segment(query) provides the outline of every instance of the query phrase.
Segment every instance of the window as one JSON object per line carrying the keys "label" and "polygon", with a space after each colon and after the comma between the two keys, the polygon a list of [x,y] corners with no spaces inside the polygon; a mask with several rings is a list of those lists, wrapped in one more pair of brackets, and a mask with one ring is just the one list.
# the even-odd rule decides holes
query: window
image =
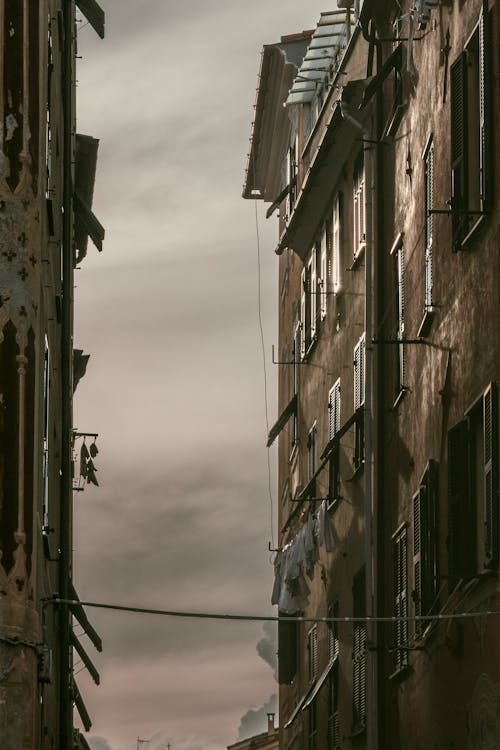
{"label": "window", "polygon": [[496,383],[491,383],[474,407],[466,414],[465,418],[448,432],[448,572],[450,589],[462,579],[468,579],[484,571],[496,567],[498,559],[498,401]]}
{"label": "window", "polygon": [[[366,358],[366,338],[364,332],[354,349],[353,365],[354,373],[354,412],[358,411],[365,402],[365,374],[366,370],[365,366]],[[360,414],[355,423],[355,441],[354,464],[356,470],[364,461],[364,423],[363,414]]]}
{"label": "window", "polygon": [[405,523],[394,535],[392,541],[393,583],[393,615],[395,619],[394,630],[394,668],[396,672],[402,669],[408,665],[408,620],[403,618],[408,618],[408,572],[407,527]]}
{"label": "window", "polygon": [[434,304],[433,283],[433,215],[431,212],[434,207],[433,199],[434,189],[434,144],[431,137],[424,155],[424,197],[425,219],[425,293],[424,312],[432,312]]}
{"label": "window", "polygon": [[481,214],[488,210],[491,191],[491,152],[489,46],[489,28],[488,3],[483,1],[483,8],[479,22],[462,53],[450,67],[451,135],[451,166],[452,188],[451,208],[452,214],[452,247],[454,251],[460,250],[466,237],[471,230]]}
{"label": "window", "polygon": [[364,247],[366,239],[365,232],[365,177],[364,170],[363,155],[361,155],[355,168],[354,174],[353,197],[353,238],[354,242],[353,249],[354,259],[356,259]]}
{"label": "window", "polygon": [[[340,412],[341,390],[341,380],[339,378],[330,390],[328,400],[329,439],[333,438],[340,428]],[[340,497],[340,484],[339,445],[337,444],[333,449],[329,461],[329,494],[330,508]]]}
{"label": "window", "polygon": [[297,136],[295,136],[288,150],[287,157],[287,182],[290,187],[289,188],[286,205],[287,217],[289,219],[292,213],[295,203],[297,195],[297,162],[298,140]]}
{"label": "window", "polygon": [[332,268],[331,277],[332,275],[333,292],[338,295],[342,290],[343,275],[342,274],[342,259],[341,236],[341,222],[342,194],[338,193],[335,197],[333,205],[332,230],[332,254],[331,258]]}
{"label": "window", "polygon": [[320,277],[319,281],[320,295],[320,316],[321,320],[325,319],[327,315],[328,295],[330,291],[331,265],[329,258],[331,243],[331,222],[325,222],[321,236],[320,249]]}
{"label": "window", "polygon": [[317,678],[318,669],[318,634],[317,627],[315,624],[308,632],[308,659],[309,671],[308,675],[310,684]]}
{"label": "window", "polygon": [[341,397],[341,380],[339,377],[329,392],[328,404],[329,416],[329,439],[333,438],[340,429],[340,419]]}
{"label": "window", "polygon": [[298,631],[298,625],[297,621],[279,619],[278,624],[278,674],[279,684],[291,684],[296,673],[297,667],[297,653]]}
{"label": "window", "polygon": [[[353,722],[352,732],[355,733],[364,729],[366,722],[366,650],[367,630],[366,621],[353,622],[352,678]],[[362,618],[366,617],[365,592],[365,569],[363,568],[356,574],[353,584],[353,616]]]}
{"label": "window", "polygon": [[[425,472],[418,490],[413,497],[413,565],[414,587],[412,596],[414,603],[415,616],[421,616],[431,613],[437,605],[438,589],[438,509],[437,466],[434,461],[430,461]],[[417,636],[423,633],[428,624],[426,620],[415,620],[415,632]]]}
{"label": "window", "polygon": [[320,307],[317,303],[319,296],[320,287],[318,283],[317,270],[317,256],[320,251],[320,243],[318,242],[312,249],[307,263],[302,271],[301,278],[301,315],[302,337],[301,354],[303,359],[307,354],[309,349],[316,339],[317,331],[319,327],[319,319]]}
{"label": "window", "polygon": [[[328,648],[329,662],[331,666],[328,679],[328,747],[337,750],[341,745],[340,721],[338,693],[339,693],[339,647],[338,622],[333,622],[329,623],[328,632]],[[338,600],[329,609],[329,617],[338,617],[339,613],[339,609]]]}
{"label": "window", "polygon": [[50,421],[50,353],[47,335],[45,337],[44,364],[44,410],[43,433],[43,455],[42,459],[43,489],[42,514],[42,526],[44,530],[50,526],[49,519],[49,447]]}
{"label": "window", "polygon": [[397,400],[407,389],[405,381],[406,379],[406,354],[404,341],[405,327],[405,299],[404,276],[404,253],[403,236],[400,232],[391,250],[391,254],[393,259],[395,282],[394,298],[395,302],[395,312],[396,340],[399,342],[396,347],[396,392]]}
{"label": "window", "polygon": [[316,440],[317,432],[316,423],[315,421],[308,433],[307,447],[308,457],[308,481],[311,481],[313,479],[316,469]]}

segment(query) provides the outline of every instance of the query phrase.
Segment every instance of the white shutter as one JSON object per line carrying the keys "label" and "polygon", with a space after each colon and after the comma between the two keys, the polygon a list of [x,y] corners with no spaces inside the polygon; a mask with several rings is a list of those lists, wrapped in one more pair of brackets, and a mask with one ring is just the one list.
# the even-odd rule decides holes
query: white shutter
{"label": "white shutter", "polygon": [[363,334],[354,348],[354,408],[355,412],[364,402],[365,398],[365,334]]}
{"label": "white shutter", "polygon": [[424,168],[425,172],[425,218],[426,236],[425,259],[425,309],[428,310],[433,306],[433,214],[428,212],[432,210],[434,201],[433,197],[434,187],[434,145],[431,140],[426,152]]}
{"label": "white shutter", "polygon": [[310,333],[311,343],[314,339],[316,332],[317,298],[317,272],[316,251],[316,247],[313,247],[311,256],[309,280],[310,284],[309,289],[310,311]]}
{"label": "white shutter", "polygon": [[329,414],[329,440],[340,430],[340,418],[341,396],[341,382],[339,378],[329,392],[328,406]]}
{"label": "white shutter", "polygon": [[327,229],[325,225],[321,240],[320,279],[320,286],[321,292],[320,296],[321,306],[321,320],[325,320],[327,313],[327,295],[329,290],[328,277],[327,252]]}
{"label": "white shutter", "polygon": [[333,290],[336,295],[340,291],[342,279],[341,272],[340,232],[340,198],[338,194],[334,200],[333,213],[332,244],[333,287]]}
{"label": "white shutter", "polygon": [[300,357],[302,360],[305,356],[306,350],[306,283],[307,273],[305,267],[301,274],[301,287],[300,310]]}

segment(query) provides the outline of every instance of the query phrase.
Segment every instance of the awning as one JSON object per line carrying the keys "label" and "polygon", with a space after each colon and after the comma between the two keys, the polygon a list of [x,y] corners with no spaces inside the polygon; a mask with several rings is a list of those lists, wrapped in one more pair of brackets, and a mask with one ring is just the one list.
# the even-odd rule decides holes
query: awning
{"label": "awning", "polygon": [[350,31],[354,24],[354,17],[349,10],[339,10],[326,13],[322,13],[317,27],[314,32],[303,61],[295,78],[286,101],[286,106],[311,102],[316,92],[317,84],[323,82],[330,69],[337,61],[340,51],[346,47],[350,37]]}
{"label": "awning", "polygon": [[98,672],[76,635],[71,630],[70,637],[71,645],[73,646],[92,678],[95,684],[98,685],[100,684],[100,677]]}
{"label": "awning", "polygon": [[325,669],[316,682],[313,689],[302,706],[302,710],[304,710],[313,702],[332,669],[335,663],[335,659],[331,659]]}
{"label": "awning", "polygon": [[266,212],[266,219],[270,217],[275,210],[279,207],[282,202],[287,196],[292,186],[292,183],[289,183],[281,192],[278,196],[273,202]]}
{"label": "awning", "polygon": [[295,720],[302,709],[306,701],[316,685],[314,681],[308,688],[306,692],[299,701],[292,712],[288,720],[284,726],[285,729],[289,728]]}
{"label": "awning", "polygon": [[86,372],[87,367],[90,356],[89,354],[84,354],[82,349],[73,349],[73,393],[74,393],[79,382],[84,376]]}
{"label": "awning", "polygon": [[362,132],[342,114],[342,108],[347,105],[361,123],[368,115],[368,109],[359,110],[367,79],[351,80],[343,87],[341,97],[335,103],[329,119],[325,126],[324,135],[301,187],[291,217],[275,251],[279,255],[287,248],[291,248],[303,260],[312,246],[314,236],[324,216],[331,198],[332,189],[338,181],[345,162],[346,157],[354,146],[357,140],[361,140]]}
{"label": "awning", "polygon": [[[72,613],[78,621],[97,650],[97,651],[102,652],[102,640],[89,621],[81,604],[80,603],[69,605]],[[70,597],[77,602],[79,602],[79,598],[71,582],[69,588]]]}
{"label": "awning", "polygon": [[91,210],[92,206],[97,163],[97,157],[99,141],[91,136],[77,134],[75,141],[75,171],[74,194],[75,226],[75,244],[77,251],[76,263],[80,262],[85,256],[87,252],[87,243],[89,235],[99,251],[102,251],[102,244],[105,234],[105,230]]}
{"label": "awning", "polygon": [[80,692],[74,679],[72,677],[72,687],[73,697],[74,703],[77,709],[84,727],[87,732],[92,728],[92,722]]}
{"label": "awning", "polygon": [[297,409],[297,394],[295,394],[285,408],[274,425],[272,427],[269,433],[267,441],[267,447],[270,447],[292,415],[296,413]]}
{"label": "awning", "polygon": [[320,457],[323,459],[328,460],[333,449],[337,445],[340,440],[355,422],[360,418],[364,411],[364,407],[362,404],[349,418],[328,442]]}
{"label": "awning", "polygon": [[105,34],[104,28],[105,22],[105,15],[104,11],[98,3],[94,0],[76,0],[76,4],[80,10],[94,29],[101,39],[103,39]]}

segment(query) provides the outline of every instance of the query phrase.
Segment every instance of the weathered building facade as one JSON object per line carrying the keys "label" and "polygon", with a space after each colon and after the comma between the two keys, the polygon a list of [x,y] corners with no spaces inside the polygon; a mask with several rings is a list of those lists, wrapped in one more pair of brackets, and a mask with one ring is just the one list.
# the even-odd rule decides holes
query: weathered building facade
{"label": "weathered building facade", "polygon": [[494,634],[498,601],[498,443],[500,184],[499,12],[496,1],[386,3],[366,0],[362,3],[339,2],[341,9],[323,14],[315,30],[302,35],[306,43],[286,91],[278,84],[287,69],[286,40],[264,47],[244,196],[272,201],[268,214],[279,211],[279,418],[269,434],[269,445],[279,435],[278,513],[280,530],[273,601],[280,610],[280,741],[283,748],[469,748],[498,746],[500,656]]}
{"label": "weathered building facade", "polygon": [[[99,244],[104,231],[92,213],[88,188],[95,175],[95,158],[78,160],[79,146],[88,140],[75,135],[75,66],[76,44],[75,3],[55,0],[0,1],[0,111],[2,123],[0,150],[0,745],[3,750],[70,749],[81,737],[73,729],[73,702],[82,702],[72,676],[72,647],[82,648],[73,635],[69,605],[54,605],[56,595],[65,600],[74,599],[71,581],[73,457],[72,398],[76,383],[73,374],[73,268],[89,234]],[[76,3],[102,37],[105,17],[95,0],[82,0]],[[82,611],[74,611],[87,630],[95,636]],[[92,140],[94,157],[97,152],[97,141]]]}

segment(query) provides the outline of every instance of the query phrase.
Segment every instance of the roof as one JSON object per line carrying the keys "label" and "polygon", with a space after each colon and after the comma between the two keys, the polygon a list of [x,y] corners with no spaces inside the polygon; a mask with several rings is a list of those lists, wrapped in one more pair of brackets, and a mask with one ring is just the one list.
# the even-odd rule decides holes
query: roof
{"label": "roof", "polygon": [[351,29],[354,24],[354,17],[349,10],[337,10],[321,14],[318,24],[312,35],[307,51],[301,63],[286,101],[287,105],[311,102],[319,84],[324,82],[325,76],[336,70],[340,61],[342,52],[346,47],[351,35]]}
{"label": "roof", "polygon": [[283,106],[298,69],[306,52],[313,32],[305,31],[299,33],[282,37],[280,42],[263,46],[256,99],[254,107],[255,112],[250,141],[250,149],[247,159],[243,192],[243,198],[257,198],[272,201],[280,190],[279,170],[274,167],[282,158],[288,145],[290,122],[286,111]]}

